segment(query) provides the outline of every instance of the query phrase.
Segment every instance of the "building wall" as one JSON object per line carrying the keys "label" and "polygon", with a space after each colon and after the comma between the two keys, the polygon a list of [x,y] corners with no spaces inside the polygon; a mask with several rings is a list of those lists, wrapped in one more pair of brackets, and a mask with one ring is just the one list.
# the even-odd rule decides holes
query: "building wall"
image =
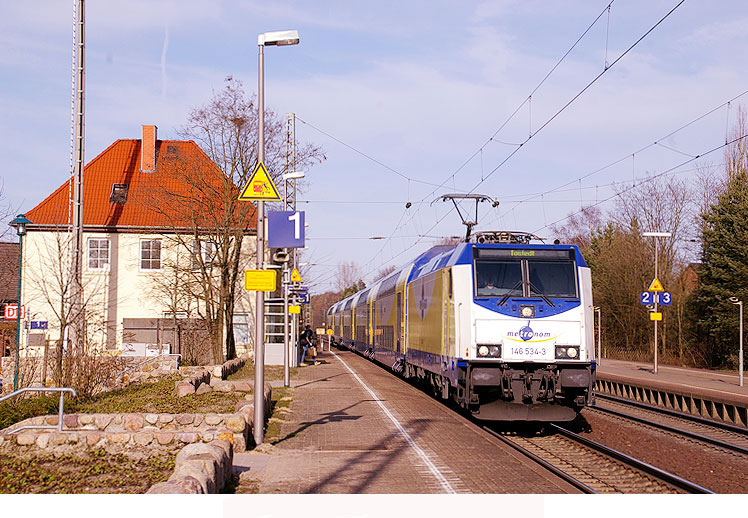
{"label": "building wall", "polygon": [[[160,319],[175,307],[168,300],[175,291],[168,286],[175,281],[174,269],[168,266],[175,264],[190,265],[191,255],[169,235],[125,233],[85,233],[84,235],[83,278],[84,301],[86,305],[89,336],[92,342],[103,349],[122,351],[123,345],[123,319]],[[23,281],[22,300],[27,309],[27,320],[48,322],[48,330],[29,330],[29,335],[43,335],[50,340],[60,340],[59,318],[55,314],[60,311],[61,295],[67,286],[70,251],[67,232],[34,231],[28,233],[24,240],[23,255]],[[161,239],[161,269],[141,269],[141,243],[142,239]],[[109,240],[109,266],[101,269],[89,268],[89,246],[91,238]],[[245,292],[241,274],[238,281],[235,311],[238,321],[251,320],[243,316],[254,316],[254,293]],[[246,235],[243,244],[241,272],[245,267],[253,267],[256,240]],[[196,300],[183,300],[179,307],[187,310],[189,318],[197,318]],[[247,343],[237,345],[237,354],[247,354]],[[39,336],[29,336],[31,344],[40,343]],[[245,333],[240,329],[239,335],[248,335],[251,342],[254,332]],[[22,337],[22,348],[27,342],[27,337]]]}

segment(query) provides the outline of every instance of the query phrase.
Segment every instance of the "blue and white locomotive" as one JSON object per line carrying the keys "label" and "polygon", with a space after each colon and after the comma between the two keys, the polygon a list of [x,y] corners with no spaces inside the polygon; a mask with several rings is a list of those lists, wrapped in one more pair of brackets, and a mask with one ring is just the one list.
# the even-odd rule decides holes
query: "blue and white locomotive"
{"label": "blue and white locomotive", "polygon": [[478,419],[494,421],[570,421],[592,400],[595,377],[593,310],[590,270],[575,245],[530,244],[530,235],[499,232],[485,232],[474,235],[471,242],[433,247],[408,264],[365,289],[333,305],[328,312],[328,323],[336,343],[355,350],[388,367],[407,378],[425,383],[439,396],[453,401]]}

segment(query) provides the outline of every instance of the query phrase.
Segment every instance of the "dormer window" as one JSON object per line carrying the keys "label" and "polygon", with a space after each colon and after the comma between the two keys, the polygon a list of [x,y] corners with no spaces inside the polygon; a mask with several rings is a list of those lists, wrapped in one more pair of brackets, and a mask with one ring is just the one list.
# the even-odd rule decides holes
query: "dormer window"
{"label": "dormer window", "polygon": [[110,196],[110,203],[122,204],[126,203],[127,199],[129,184],[121,183],[112,183],[112,188]]}

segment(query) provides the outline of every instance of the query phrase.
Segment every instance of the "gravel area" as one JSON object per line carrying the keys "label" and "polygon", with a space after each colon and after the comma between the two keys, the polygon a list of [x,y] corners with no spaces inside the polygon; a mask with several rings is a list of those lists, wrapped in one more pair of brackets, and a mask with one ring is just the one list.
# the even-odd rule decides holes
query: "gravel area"
{"label": "gravel area", "polygon": [[729,452],[709,446],[694,440],[682,438],[613,416],[608,416],[585,409],[570,429],[600,443],[702,486],[716,493],[729,494],[741,494],[748,493],[748,456],[738,453]]}

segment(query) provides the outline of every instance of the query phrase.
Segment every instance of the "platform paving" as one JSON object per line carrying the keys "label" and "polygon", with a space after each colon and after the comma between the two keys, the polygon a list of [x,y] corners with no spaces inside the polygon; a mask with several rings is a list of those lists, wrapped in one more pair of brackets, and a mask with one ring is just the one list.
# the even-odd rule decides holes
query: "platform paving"
{"label": "platform paving", "polygon": [[278,438],[260,446],[254,451],[234,455],[234,467],[241,480],[240,490],[264,493],[302,494],[353,494],[506,493],[559,493],[576,492],[572,487],[499,442],[481,429],[380,367],[350,352],[334,350],[320,354],[321,364],[299,368],[299,375],[292,383],[292,401]]}

